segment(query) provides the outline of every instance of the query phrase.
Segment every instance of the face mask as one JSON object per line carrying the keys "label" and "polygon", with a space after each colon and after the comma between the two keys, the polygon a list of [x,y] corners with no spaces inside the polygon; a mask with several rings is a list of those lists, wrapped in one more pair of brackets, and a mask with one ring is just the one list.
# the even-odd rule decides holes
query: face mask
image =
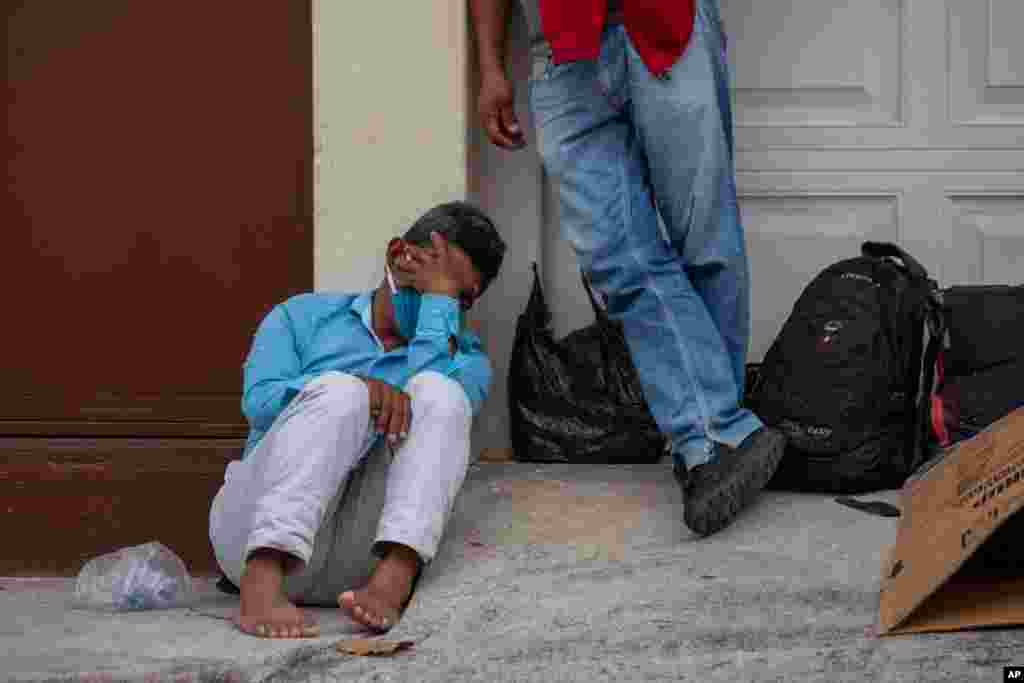
{"label": "face mask", "polygon": [[421,294],[413,288],[404,287],[398,288],[391,273],[390,269],[386,264],[385,268],[386,276],[391,293],[394,316],[398,329],[398,334],[407,340],[411,340],[415,335],[418,322],[421,300]]}

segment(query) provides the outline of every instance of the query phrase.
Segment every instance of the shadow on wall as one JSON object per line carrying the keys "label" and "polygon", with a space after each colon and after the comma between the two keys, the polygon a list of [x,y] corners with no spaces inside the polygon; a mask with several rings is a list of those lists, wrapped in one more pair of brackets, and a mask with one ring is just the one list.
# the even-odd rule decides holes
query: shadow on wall
{"label": "shadow on wall", "polygon": [[532,280],[532,262],[541,260],[542,248],[541,241],[543,216],[541,195],[543,176],[536,150],[534,130],[529,116],[526,81],[528,73],[526,25],[517,2],[512,4],[513,10],[510,22],[508,65],[516,86],[516,109],[528,141],[528,147],[514,152],[503,151],[490,143],[475,113],[479,82],[474,39],[470,30],[468,87],[467,152],[469,199],[477,204],[493,218],[508,246],[501,273],[474,310],[474,315],[482,322],[483,340],[492,361],[494,376],[489,397],[474,425],[473,454],[489,459],[507,459],[510,455],[507,391],[507,376],[517,317],[526,305]]}

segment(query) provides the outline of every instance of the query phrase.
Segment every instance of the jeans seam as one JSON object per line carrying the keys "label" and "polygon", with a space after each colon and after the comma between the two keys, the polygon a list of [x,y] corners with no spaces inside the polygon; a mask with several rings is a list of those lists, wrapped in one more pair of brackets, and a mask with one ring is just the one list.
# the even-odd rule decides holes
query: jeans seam
{"label": "jeans seam", "polygon": [[[707,436],[710,422],[708,407],[694,372],[694,362],[688,346],[684,341],[679,333],[678,319],[665,300],[661,292],[655,285],[648,271],[642,268],[632,243],[630,243],[630,255],[639,270],[643,271],[646,284],[648,289],[658,300],[662,305],[667,317],[671,319],[673,333],[680,348],[693,389],[695,398],[701,413],[701,421],[705,436]],[[632,223],[632,207],[633,197],[624,161],[620,166],[620,176],[625,188],[626,230]]]}

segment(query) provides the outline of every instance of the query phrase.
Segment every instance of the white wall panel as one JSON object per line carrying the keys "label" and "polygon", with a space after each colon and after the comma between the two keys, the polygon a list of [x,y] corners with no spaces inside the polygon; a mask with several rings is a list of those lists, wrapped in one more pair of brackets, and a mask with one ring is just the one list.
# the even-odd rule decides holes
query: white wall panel
{"label": "white wall panel", "polygon": [[791,0],[783,3],[746,1],[723,4],[723,21],[731,32],[735,69],[736,119],[741,126],[891,126],[901,124],[902,1],[896,0],[868,0],[849,5],[818,0]]}
{"label": "white wall panel", "polygon": [[961,126],[995,126],[1024,124],[1024,43],[1021,39],[1021,31],[1024,26],[1024,4],[1019,0],[949,0],[949,23],[950,115],[954,124]]}
{"label": "white wall panel", "polygon": [[989,193],[954,193],[947,196],[953,207],[954,231],[953,253],[966,266],[967,272],[964,281],[971,284],[1024,283],[1024,192],[1003,194]]}

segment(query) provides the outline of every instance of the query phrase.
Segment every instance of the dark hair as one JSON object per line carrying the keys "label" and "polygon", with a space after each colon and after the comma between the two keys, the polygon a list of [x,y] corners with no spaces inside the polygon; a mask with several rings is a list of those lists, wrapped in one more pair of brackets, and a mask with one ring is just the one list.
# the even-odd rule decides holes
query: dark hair
{"label": "dark hair", "polygon": [[482,276],[481,294],[498,274],[507,246],[498,233],[492,221],[480,209],[467,202],[455,201],[436,206],[420,217],[404,235],[402,239],[416,246],[428,246],[431,242],[430,233],[436,232],[465,251]]}

